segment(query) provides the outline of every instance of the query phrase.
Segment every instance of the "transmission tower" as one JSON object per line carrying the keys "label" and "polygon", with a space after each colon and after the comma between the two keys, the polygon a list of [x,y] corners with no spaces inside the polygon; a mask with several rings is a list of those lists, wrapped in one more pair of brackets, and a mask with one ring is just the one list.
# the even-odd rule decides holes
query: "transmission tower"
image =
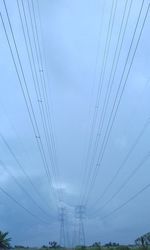
{"label": "transmission tower", "polygon": [[60,227],[60,246],[65,248],[66,247],[66,243],[65,228],[65,219],[66,209],[63,207],[61,207],[59,211],[59,215]]}
{"label": "transmission tower", "polygon": [[73,228],[72,242],[72,249],[75,249],[75,245],[76,247],[78,245],[77,238],[77,222],[75,217],[74,216],[73,226],[72,230]]}
{"label": "transmission tower", "polygon": [[77,223],[78,233],[77,237],[78,235],[77,239],[78,237],[78,245],[81,246],[85,246],[85,238],[84,225],[83,221],[85,217],[85,206],[81,205],[78,205],[75,209],[75,216]]}

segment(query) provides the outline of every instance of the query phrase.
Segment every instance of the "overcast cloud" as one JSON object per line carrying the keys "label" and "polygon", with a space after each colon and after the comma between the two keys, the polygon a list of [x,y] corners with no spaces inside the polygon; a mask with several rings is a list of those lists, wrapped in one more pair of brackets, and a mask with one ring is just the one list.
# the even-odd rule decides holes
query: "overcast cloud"
{"label": "overcast cloud", "polygon": [[[36,16],[44,66],[44,72],[47,78],[47,93],[49,101],[56,147],[57,164],[60,178],[53,182],[50,188],[40,156],[31,124],[27,111],[2,24],[0,21],[0,74],[1,78],[0,91],[0,133],[5,139],[15,154],[20,163],[38,190],[42,198],[40,199],[14,159],[1,138],[0,143],[0,186],[24,206],[38,216],[48,224],[34,218],[27,213],[0,191],[0,230],[9,231],[14,244],[38,246],[46,244],[51,240],[59,240],[59,229],[60,225],[57,205],[66,208],[66,218],[70,242],[71,242],[74,224],[74,207],[80,204],[80,194],[83,195],[87,188],[81,186],[82,180],[86,181],[84,172],[92,119],[95,111],[95,105],[101,71],[103,64],[103,60],[112,1],[88,0],[38,0],[41,19],[41,24],[39,20],[37,0],[33,0]],[[102,163],[97,174],[96,182],[92,189],[86,208],[86,212],[84,222],[87,244],[97,241],[105,242],[112,241],[123,243],[133,243],[136,237],[150,230],[149,218],[150,204],[149,200],[150,188],[126,206],[104,220],[100,219],[115,209],[150,182],[150,158],[146,161],[116,197],[95,216],[95,210],[102,207],[103,205],[122,184],[149,151],[150,141],[150,125],[147,126],[139,142],[113,184],[100,201],[94,204],[114,175],[150,116],[150,75],[149,71],[150,61],[150,15],[148,14],[139,44],[128,79],[127,83],[109,139]],[[16,1],[5,0],[7,7],[28,86],[48,161],[50,165],[40,114],[29,63],[18,10]],[[104,133],[127,55],[141,6],[143,0],[133,0],[123,44],[104,126]],[[117,5],[104,78],[104,83],[100,100],[98,113],[93,136],[95,142],[98,129],[98,123],[100,116],[115,50],[126,0],[120,1],[114,1]],[[140,30],[149,2],[145,0],[139,24],[126,71],[127,72],[136,44]],[[12,174],[26,190],[50,216],[46,216],[35,204],[18,186],[14,180]],[[0,1],[0,11],[3,17],[12,47],[15,51],[3,2]],[[32,44],[33,40],[27,1],[24,1]],[[55,194],[61,190],[63,194],[63,202],[57,204]],[[97,164],[98,153],[102,147],[99,140],[98,149],[94,156],[94,164]],[[16,54],[15,59],[19,68]],[[129,0],[127,9],[131,1]],[[21,7],[22,18],[23,12]]]}

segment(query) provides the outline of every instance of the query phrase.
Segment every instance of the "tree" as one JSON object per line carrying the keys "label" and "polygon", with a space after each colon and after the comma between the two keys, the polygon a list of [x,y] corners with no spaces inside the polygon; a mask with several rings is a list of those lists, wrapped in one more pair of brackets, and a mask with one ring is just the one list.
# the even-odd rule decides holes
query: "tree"
{"label": "tree", "polygon": [[108,242],[110,243],[107,243],[103,246],[107,247],[111,247],[112,246],[112,242]]}
{"label": "tree", "polygon": [[8,236],[8,232],[2,233],[4,232],[0,231],[0,249],[6,249],[10,247],[10,244],[11,238],[6,237]]}
{"label": "tree", "polygon": [[149,245],[150,245],[150,232],[147,233],[139,237],[135,240],[136,245],[143,246],[141,247],[145,247]]}
{"label": "tree", "polygon": [[119,245],[119,243],[113,242],[108,242],[110,243],[106,243],[104,246],[109,248],[110,247],[118,247]]}
{"label": "tree", "polygon": [[60,247],[56,241],[50,241],[49,244],[49,248],[56,248]]}
{"label": "tree", "polygon": [[43,245],[43,246],[41,247],[45,249],[49,247],[45,245]]}
{"label": "tree", "polygon": [[100,250],[101,248],[101,243],[100,242],[96,242],[92,244],[92,247],[98,248]]}

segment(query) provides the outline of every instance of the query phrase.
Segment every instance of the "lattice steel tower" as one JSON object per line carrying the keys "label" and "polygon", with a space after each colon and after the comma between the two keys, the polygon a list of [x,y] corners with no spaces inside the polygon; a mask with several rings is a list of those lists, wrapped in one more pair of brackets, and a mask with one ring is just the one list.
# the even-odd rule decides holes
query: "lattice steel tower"
{"label": "lattice steel tower", "polygon": [[60,241],[60,246],[65,247],[66,247],[66,242],[65,227],[65,219],[66,209],[63,207],[61,207],[59,211],[59,215],[60,227],[60,239],[59,243]]}
{"label": "lattice steel tower", "polygon": [[77,223],[78,234],[77,235],[77,242],[79,246],[85,246],[85,238],[84,225],[83,221],[85,217],[85,206],[81,205],[78,205],[75,209],[75,216]]}

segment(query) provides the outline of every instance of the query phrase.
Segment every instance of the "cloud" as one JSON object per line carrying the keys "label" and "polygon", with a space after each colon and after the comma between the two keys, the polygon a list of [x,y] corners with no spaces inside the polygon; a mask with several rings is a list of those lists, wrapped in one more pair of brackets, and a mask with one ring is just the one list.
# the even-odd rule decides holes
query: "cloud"
{"label": "cloud", "polygon": [[[48,75],[47,88],[48,99],[52,98],[53,108],[49,107],[52,118],[52,124],[55,120],[54,135],[57,139],[56,148],[56,153],[60,176],[56,181],[53,175],[52,158],[47,149],[45,136],[29,63],[16,3],[6,1],[28,88],[41,136],[48,166],[52,177],[52,185],[50,186],[42,159],[23,97],[2,26],[0,25],[1,36],[0,61],[0,73],[1,77],[0,94],[0,114],[1,118],[0,131],[7,141],[24,169],[31,179],[41,197],[39,197],[2,141],[0,141],[0,150],[1,160],[38,204],[51,215],[47,218],[24,192],[19,188],[10,175],[6,173],[0,164],[0,185],[4,188],[23,205],[37,215],[39,219],[35,219],[1,193],[0,210],[1,229],[10,232],[14,244],[20,244],[36,246],[47,244],[51,240],[59,240],[60,223],[59,218],[59,206],[66,208],[66,218],[71,239],[75,214],[75,208],[80,202],[80,198],[87,189],[87,182],[83,190],[81,183],[86,175],[82,168],[87,167],[86,157],[90,135],[90,127],[95,109],[95,103],[98,91],[98,86],[101,72],[112,1],[83,1],[75,0],[51,1],[45,0],[39,2],[42,23],[43,39],[39,36],[41,45],[45,50],[46,61],[42,53],[43,62],[45,60],[44,71]],[[124,243],[133,242],[136,236],[148,231],[148,217],[149,205],[147,201],[149,196],[148,192],[129,206],[105,220],[97,219],[94,215],[94,210],[101,207],[138,163],[149,148],[149,129],[145,134],[118,178],[100,202],[93,204],[106,187],[130,148],[141,128],[149,116],[149,65],[150,61],[149,52],[149,40],[147,34],[149,34],[149,19],[148,17],[142,36],[134,62],[130,73],[122,100],[108,142],[102,163],[96,177],[95,185],[91,186],[91,194],[86,208],[85,229],[87,235],[86,240],[89,245],[94,241],[114,241]],[[102,145],[102,140],[122,72],[139,11],[141,1],[134,1],[117,70],[110,100],[108,107],[100,140],[97,150],[93,152],[94,162],[90,167],[94,168]],[[108,56],[99,106],[98,118],[95,123],[94,140],[98,130],[98,122],[100,118],[116,44],[125,2],[118,1],[117,9]],[[115,199],[104,209],[99,211],[99,218],[110,212],[124,201],[131,194],[148,181],[149,173],[148,164],[145,164],[141,171],[120,195]],[[35,50],[27,3],[24,1],[31,38],[41,92],[42,88]],[[3,5],[1,1],[0,8],[5,21],[11,44],[15,50]],[[63,202],[57,203],[56,196],[58,192],[63,192]],[[40,30],[36,4],[34,3],[39,32]],[[50,225],[41,222],[40,218],[47,221]],[[149,2],[145,1],[144,12]],[[55,149],[51,143],[52,155]],[[19,67],[16,53],[15,58]],[[104,13],[104,20],[100,20]],[[98,38],[101,30],[101,39]],[[87,175],[89,179],[92,175]],[[22,17],[23,12],[21,7]]]}

